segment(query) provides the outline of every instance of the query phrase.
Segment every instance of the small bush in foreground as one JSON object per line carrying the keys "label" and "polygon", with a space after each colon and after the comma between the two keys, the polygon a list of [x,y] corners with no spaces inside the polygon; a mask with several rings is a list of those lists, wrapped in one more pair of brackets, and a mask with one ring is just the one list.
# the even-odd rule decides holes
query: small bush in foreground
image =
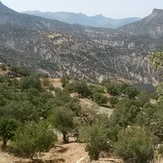
{"label": "small bush in foreground", "polygon": [[121,156],[126,162],[135,163],[145,163],[153,158],[154,154],[153,146],[154,144],[154,136],[147,131],[143,128],[137,127],[129,127],[129,128],[121,130],[118,135],[118,140],[115,147],[117,154]]}
{"label": "small bush in foreground", "polygon": [[5,149],[8,141],[13,138],[16,128],[17,128],[17,124],[15,120],[11,119],[1,119],[0,122],[0,136],[2,137],[3,143],[2,147]]}
{"label": "small bush in foreground", "polygon": [[56,135],[54,135],[54,132],[50,129],[46,123],[42,122],[38,123],[38,124],[34,122],[27,122],[25,125],[17,129],[17,131],[16,131],[13,143],[14,143],[14,147],[22,154],[22,153],[26,155],[27,157],[31,156],[37,152],[41,152],[49,150],[52,146],[53,148],[54,143],[57,139]]}
{"label": "small bush in foreground", "polygon": [[110,149],[110,145],[107,137],[107,128],[103,126],[97,125],[91,125],[93,126],[84,127],[83,129],[80,133],[80,140],[81,140],[87,143],[86,147],[86,151],[88,151],[89,156],[91,160],[97,160],[99,159],[99,155],[101,151],[108,151]]}

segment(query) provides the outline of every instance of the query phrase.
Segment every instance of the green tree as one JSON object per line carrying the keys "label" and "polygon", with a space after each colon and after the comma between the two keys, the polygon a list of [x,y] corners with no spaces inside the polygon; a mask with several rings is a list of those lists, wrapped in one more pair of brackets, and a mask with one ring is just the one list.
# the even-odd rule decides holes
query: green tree
{"label": "green tree", "polygon": [[41,82],[38,75],[33,73],[33,74],[28,75],[30,76],[26,76],[26,77],[21,79],[20,84],[20,88],[23,90],[33,88],[40,90],[42,89],[41,86]]}
{"label": "green tree", "polygon": [[153,158],[154,154],[154,150],[153,148],[155,140],[154,135],[147,131],[143,128],[139,127],[130,127],[120,131],[118,134],[118,140],[115,146],[116,153],[119,155],[127,162],[127,161],[133,163],[146,163]]}
{"label": "green tree", "polygon": [[7,118],[13,118],[21,122],[23,122],[31,120],[38,121],[39,119],[39,114],[38,110],[30,101],[26,100],[21,101],[21,100],[19,101],[10,101],[5,107],[1,108],[3,113],[3,116]]}
{"label": "green tree", "polygon": [[18,67],[12,66],[13,67],[9,67],[9,70],[12,72],[16,73],[16,75],[27,76],[31,73],[30,72],[26,67],[22,66]]}
{"label": "green tree", "polygon": [[93,95],[93,101],[94,101],[98,104],[100,105],[105,104],[106,104],[107,100],[107,97],[102,94],[103,93],[95,92]]}
{"label": "green tree", "polygon": [[101,94],[105,93],[104,88],[105,87],[94,85],[90,85],[88,86],[92,94],[98,92],[99,93],[103,93]]}
{"label": "green tree", "polygon": [[20,127],[16,130],[13,142],[14,147],[21,153],[25,153],[27,157],[31,156],[32,157],[36,152],[40,152],[47,151],[52,147],[53,147],[55,142],[57,139],[57,138],[53,131],[48,125],[48,124],[43,121],[39,122],[41,123],[36,123],[32,121],[26,123],[24,123],[26,124]]}
{"label": "green tree", "polygon": [[68,84],[70,79],[69,80],[69,76],[65,75],[62,76],[60,81],[61,81],[63,89],[67,84]]}
{"label": "green tree", "polygon": [[78,96],[85,97],[89,97],[91,94],[91,92],[88,86],[87,87],[87,83],[83,82],[79,82],[75,81],[71,83],[66,86],[65,89],[66,90],[70,92],[76,92],[80,95]]}
{"label": "green tree", "polygon": [[111,95],[115,96],[119,95],[119,85],[112,83],[107,83],[106,86],[107,92]]}
{"label": "green tree", "polygon": [[162,105],[163,107],[163,102],[159,102],[161,103],[158,103],[154,105],[150,105],[149,107],[145,108],[142,109],[137,116],[137,124],[141,126],[145,126],[147,128],[162,141],[163,139],[163,113],[162,115],[163,110]]}
{"label": "green tree", "polygon": [[49,78],[44,77],[44,78],[41,79],[41,84],[44,86],[42,87],[46,87],[50,86],[50,82]]}
{"label": "green tree", "polygon": [[133,100],[126,98],[124,98],[120,100],[118,104],[117,104],[115,109],[114,109],[112,114],[110,118],[111,118],[111,122],[113,126],[114,125],[118,124],[123,127],[127,127],[127,126],[132,124],[136,122],[136,119],[137,115],[140,111],[140,107],[139,107],[137,102]]}
{"label": "green tree", "polygon": [[119,90],[120,88],[120,93],[125,95],[126,93],[126,89],[131,85],[125,84],[127,83],[123,83],[121,84]]}
{"label": "green tree", "polygon": [[138,90],[135,88],[131,86],[129,86],[127,87],[126,88],[124,91],[126,96],[127,95],[128,98],[131,99],[135,99],[139,94]]}
{"label": "green tree", "polygon": [[93,124],[97,124],[100,117],[99,113],[98,115],[95,106],[91,106],[93,107],[85,107],[81,109],[80,113],[81,125],[88,126],[92,126]]}
{"label": "green tree", "polygon": [[139,96],[138,97],[139,106],[142,107],[147,103],[151,102],[150,101],[150,95],[145,91],[141,91]]}
{"label": "green tree", "polygon": [[107,137],[107,132],[108,134],[107,128],[101,125],[91,125],[93,126],[88,126],[83,128],[80,132],[79,136],[81,141],[85,142],[86,144],[86,151],[88,151],[89,156],[91,160],[97,160],[99,159],[99,155],[101,151],[108,151],[110,149],[110,145]]}
{"label": "green tree", "polygon": [[108,98],[108,100],[113,108],[114,106],[115,108],[115,106],[119,101],[119,99],[117,98],[118,97],[112,96]]}
{"label": "green tree", "polygon": [[137,119],[136,123],[141,126],[147,126],[145,127],[150,126],[150,124],[151,124],[153,120],[153,116],[155,112],[156,111],[154,106],[151,105],[147,107],[143,107],[143,108],[138,114],[136,118]]}
{"label": "green tree", "polygon": [[2,147],[5,149],[8,141],[13,138],[13,137],[15,133],[16,127],[17,129],[17,124],[15,120],[11,119],[1,119],[0,122],[0,136],[2,137],[3,143]]}
{"label": "green tree", "polygon": [[53,109],[53,111],[50,115],[48,119],[49,119],[49,120],[55,128],[59,129],[62,132],[63,136],[63,141],[66,143],[68,143],[68,139],[67,135],[69,131],[70,131],[74,128],[73,117],[73,112],[69,109],[62,107],[64,108],[57,108]]}
{"label": "green tree", "polygon": [[70,99],[70,101],[65,104],[66,108],[71,109],[74,113],[77,117],[78,115],[79,117],[81,109],[80,100],[76,97],[74,97]]}
{"label": "green tree", "polygon": [[156,105],[155,110],[155,111],[151,120],[150,124],[150,128],[153,133],[160,138],[161,141],[163,141],[163,113],[162,115],[163,111],[163,106],[162,108],[163,104],[163,101],[162,101]]}
{"label": "green tree", "polygon": [[54,93],[55,91],[55,96],[48,101],[48,106],[49,104],[51,108],[60,106],[64,106],[72,100],[71,96],[70,95],[67,91],[63,90],[55,90]]}

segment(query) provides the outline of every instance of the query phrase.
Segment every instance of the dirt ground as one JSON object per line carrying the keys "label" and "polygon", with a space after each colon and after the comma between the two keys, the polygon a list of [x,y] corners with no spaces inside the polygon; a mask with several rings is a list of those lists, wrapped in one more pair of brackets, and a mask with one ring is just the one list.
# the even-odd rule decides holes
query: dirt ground
{"label": "dirt ground", "polygon": [[85,152],[85,144],[73,143],[68,143],[70,144],[66,144],[58,146],[57,147],[50,150],[49,153],[45,154],[44,158],[45,157],[49,157],[50,159],[53,158],[51,159],[56,159],[56,158],[62,162],[64,161],[66,163],[87,163],[89,162],[89,158],[87,152]]}
{"label": "dirt ground", "polygon": [[[77,143],[71,143],[67,144],[63,144],[59,145],[54,148],[52,148],[49,152],[45,153],[42,153],[41,156],[37,157],[37,160],[41,160],[43,162],[32,162],[31,160],[27,159],[19,158],[9,154],[1,151],[0,154],[0,163],[91,163],[91,162],[89,159],[88,154],[85,150],[85,144]],[[93,161],[92,163],[123,163],[122,160],[118,159],[108,158],[102,158],[98,161]],[[33,158],[36,159],[36,156]]]}
{"label": "dirt ground", "polygon": [[[89,163],[89,158],[87,152],[85,152],[85,144],[73,143],[68,143],[70,144],[65,144],[56,146],[56,147],[51,149],[50,151],[46,153],[42,153],[40,157],[37,157],[40,159],[46,162],[47,160],[51,160],[55,162],[56,163]],[[29,159],[25,159],[16,157],[12,155],[1,151],[0,154],[0,163],[29,163],[30,161]],[[33,158],[36,159],[36,157]]]}
{"label": "dirt ground", "polygon": [[61,88],[62,88],[62,85],[60,81],[60,78],[54,78],[56,79],[50,78],[49,79],[50,84],[54,86],[54,87]]}

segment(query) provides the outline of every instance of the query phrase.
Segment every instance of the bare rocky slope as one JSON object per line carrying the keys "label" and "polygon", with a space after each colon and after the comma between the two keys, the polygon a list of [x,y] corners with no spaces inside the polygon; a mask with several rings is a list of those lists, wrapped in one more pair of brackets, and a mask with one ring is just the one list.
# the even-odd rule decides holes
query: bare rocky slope
{"label": "bare rocky slope", "polygon": [[38,72],[48,74],[53,77],[60,77],[64,73],[68,74],[71,78],[75,78],[96,81],[101,81],[105,78],[113,78],[117,80],[125,79],[136,82],[150,83],[154,82],[157,77],[149,65],[148,57],[151,53],[162,49],[162,42],[163,38],[161,36],[163,29],[163,11],[155,9],[152,14],[141,20],[132,24],[113,30],[114,29],[102,28],[86,27],[78,25],[72,25],[57,21],[18,13],[8,8],[0,2],[0,62],[15,65],[23,65]]}

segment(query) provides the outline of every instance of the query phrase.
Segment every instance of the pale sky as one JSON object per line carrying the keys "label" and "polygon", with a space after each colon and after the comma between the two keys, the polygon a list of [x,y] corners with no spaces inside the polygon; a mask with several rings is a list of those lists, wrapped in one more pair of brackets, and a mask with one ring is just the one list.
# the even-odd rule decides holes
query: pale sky
{"label": "pale sky", "polygon": [[64,11],[67,12],[73,12],[78,13],[80,12],[89,16],[93,16],[96,15],[101,14],[104,16],[112,18],[119,18],[134,17],[138,17],[142,18],[148,15],[152,12],[153,8],[163,9],[163,0],[0,0],[2,3],[16,11],[20,12],[22,11],[33,10],[37,10],[45,12],[47,11],[54,12]]}

